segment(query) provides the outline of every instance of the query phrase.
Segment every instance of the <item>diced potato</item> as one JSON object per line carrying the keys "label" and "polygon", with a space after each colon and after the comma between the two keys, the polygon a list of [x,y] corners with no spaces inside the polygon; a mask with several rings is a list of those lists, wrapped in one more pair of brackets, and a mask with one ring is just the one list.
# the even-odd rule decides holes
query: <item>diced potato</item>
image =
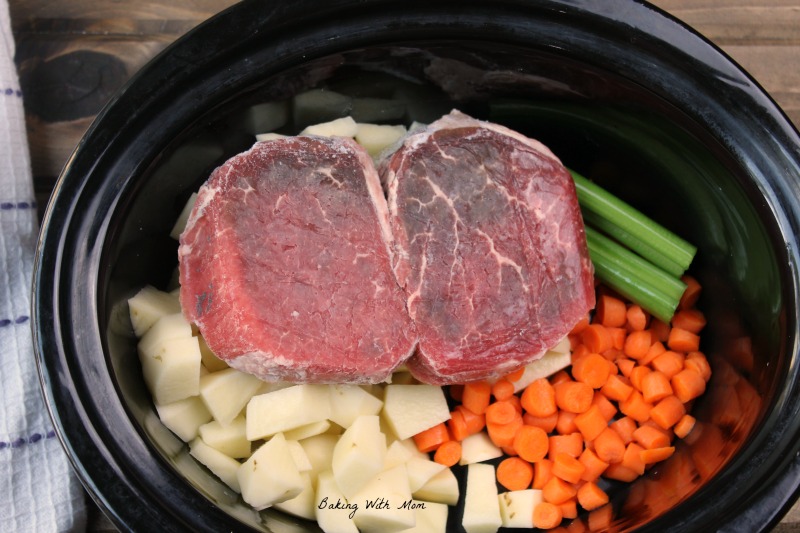
{"label": "diced potato", "polygon": [[359,533],[353,519],[358,511],[358,504],[350,504],[341,492],[336,484],[332,471],[326,470],[319,473],[315,502],[315,517],[320,528],[326,533]]}
{"label": "diced potato", "polygon": [[199,396],[192,396],[181,400],[163,405],[156,404],[156,410],[162,423],[185,442],[190,442],[198,436],[198,431],[201,426],[211,420],[212,416]]}
{"label": "diced potato", "polygon": [[278,101],[276,102],[270,102],[253,105],[244,112],[238,123],[242,125],[246,132],[254,135],[264,132],[270,132],[280,128],[288,122],[289,116],[289,101]]}
{"label": "diced potato", "polygon": [[260,142],[263,141],[267,141],[276,140],[289,137],[286,135],[275,133],[261,133],[255,135],[256,141]]}
{"label": "diced potato", "polygon": [[450,413],[442,387],[427,385],[386,385],[382,415],[397,438],[402,439],[409,438],[418,433],[450,419]]}
{"label": "diced potato", "polygon": [[533,528],[533,512],[537,504],[543,501],[541,490],[535,489],[525,489],[527,490],[509,491],[498,494],[502,524],[503,527],[516,528]]}
{"label": "diced potato", "polygon": [[305,486],[302,476],[297,468],[288,445],[282,433],[278,433],[256,450],[247,461],[242,464],[237,474],[243,500],[256,509],[260,510],[273,505],[293,498],[299,495]]}
{"label": "diced potato", "polygon": [[183,317],[182,313],[178,312],[172,314],[164,315],[158,318],[141,338],[137,344],[137,348],[140,354],[147,355],[152,358],[155,357],[155,353],[160,345],[167,341],[176,339],[193,337],[192,328],[188,321]]}
{"label": "diced potato", "polygon": [[192,193],[188,199],[177,219],[170,233],[170,237],[178,241],[185,228],[188,220],[197,198],[197,193]]}
{"label": "diced potato", "polygon": [[383,405],[382,401],[356,385],[345,385],[337,384],[335,385],[330,385],[331,409],[330,420],[344,428],[348,428],[357,417],[365,415],[378,415]]}
{"label": "diced potato", "polygon": [[387,446],[387,452],[384,461],[384,469],[388,469],[400,465],[405,464],[415,456],[408,447],[403,444],[403,441],[396,440]]}
{"label": "diced potato", "polygon": [[424,459],[417,457],[411,457],[406,463],[406,467],[411,491],[415,492],[421,488],[435,475],[447,468],[443,465],[429,459]]}
{"label": "diced potato", "polygon": [[313,423],[329,419],[331,412],[330,394],[327,385],[321,385],[301,384],[255,396],[247,403],[247,436],[250,441],[268,437],[277,433],[293,429]]}
{"label": "diced potato", "polygon": [[468,466],[466,484],[464,511],[462,519],[462,525],[467,533],[495,533],[502,523],[494,467],[488,464],[475,463]]}
{"label": "diced potato", "polygon": [[448,505],[440,503],[428,502],[415,500],[411,503],[414,509],[416,525],[409,529],[405,530],[401,533],[446,533],[447,529]]}
{"label": "diced potato", "polygon": [[307,472],[301,472],[301,476],[304,485],[302,491],[294,498],[274,504],[273,508],[305,519],[312,520],[315,518],[315,499],[316,495],[311,477]]}
{"label": "diced potato", "polygon": [[330,137],[341,137],[354,138],[357,132],[358,126],[351,116],[347,116],[327,122],[319,123],[308,126],[301,131],[299,135],[312,135]]}
{"label": "diced potato", "polygon": [[352,109],[352,99],[347,95],[325,89],[313,89],[296,95],[292,101],[293,120],[296,125],[304,126],[317,123],[331,121],[337,118],[349,115]]}
{"label": "diced potato", "polygon": [[[230,424],[242,411],[262,384],[262,381],[255,377],[232,368],[226,369],[207,374],[200,379],[200,395],[216,421],[224,425]],[[248,420],[246,426],[250,425]]]}
{"label": "diced potato", "polygon": [[204,338],[198,334],[198,338],[200,346],[202,361],[205,368],[210,372],[214,372],[228,368],[230,367],[226,362],[219,358],[210,350]]}
{"label": "diced potato", "polygon": [[317,477],[322,472],[331,469],[332,458],[334,449],[339,439],[337,435],[322,434],[304,439],[299,442],[306,454],[311,464],[311,468],[310,472],[312,479]]}
{"label": "diced potato", "polygon": [[450,468],[446,468],[432,477],[419,489],[412,494],[415,499],[432,502],[436,502],[448,505],[456,505],[459,499],[460,493],[458,481],[453,472]]}
{"label": "diced potato", "polygon": [[383,151],[398,142],[407,132],[406,128],[401,125],[382,125],[366,123],[358,123],[358,127],[355,136],[355,140],[366,149],[369,154],[374,157],[378,156]]}
{"label": "diced potato", "polygon": [[232,489],[237,492],[241,492],[238,476],[238,471],[240,467],[240,463],[234,459],[207,444],[201,438],[197,438],[190,443],[190,454],[203,464]]}
{"label": "diced potato", "polygon": [[239,415],[228,424],[224,425],[218,421],[214,420],[205,424],[199,428],[199,435],[206,444],[235,459],[247,458],[251,453],[251,442],[246,439],[244,416]]}
{"label": "diced potato", "polygon": [[480,432],[469,436],[462,440],[462,454],[459,463],[464,465],[486,461],[503,456],[503,451],[494,444],[485,432]]}
{"label": "diced potato", "polygon": [[383,469],[386,452],[386,442],[384,434],[380,432],[379,419],[377,415],[364,415],[356,419],[339,438],[333,451],[331,466],[337,485],[348,500],[366,484],[371,479]]}
{"label": "diced potato", "polygon": [[159,290],[154,287],[147,285],[128,300],[129,313],[134,332],[137,338],[141,338],[151,327],[158,319],[166,315],[171,315],[176,313],[180,313],[181,309],[179,299],[175,298],[172,294]]}
{"label": "diced potato", "polygon": [[372,479],[348,501],[355,502],[359,505],[359,510],[354,515],[353,520],[361,533],[385,533],[405,530],[415,525],[415,516],[410,488],[405,467],[401,465],[381,472]]}
{"label": "diced potato", "polygon": [[322,434],[330,430],[331,424],[328,420],[321,421],[308,424],[283,432],[288,440],[295,440],[299,441],[316,435]]}
{"label": "diced potato", "polygon": [[571,355],[568,343],[565,351],[561,351],[562,342],[554,348],[560,349],[558,351],[552,349],[548,351],[539,359],[530,363],[526,366],[520,379],[514,382],[514,387],[515,393],[521,391],[537,379],[549,377],[562,369],[566,368],[571,365]]}
{"label": "diced potato", "polygon": [[144,380],[153,397],[156,404],[165,405],[197,395],[200,391],[200,380],[201,358],[199,346],[197,339],[191,336],[167,340],[154,346],[145,353],[140,351],[140,361],[142,365]]}
{"label": "diced potato", "polygon": [[311,471],[312,469],[312,465],[309,458],[301,444],[297,441],[287,439],[287,444],[289,448],[296,466],[301,473]]}

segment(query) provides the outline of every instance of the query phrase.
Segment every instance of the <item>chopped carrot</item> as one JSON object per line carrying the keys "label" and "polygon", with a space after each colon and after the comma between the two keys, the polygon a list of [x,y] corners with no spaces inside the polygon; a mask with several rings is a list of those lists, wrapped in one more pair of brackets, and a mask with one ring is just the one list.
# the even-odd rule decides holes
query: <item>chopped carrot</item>
{"label": "chopped carrot", "polygon": [[[550,478],[541,490],[544,501],[555,504],[559,504],[575,496],[577,491],[576,487],[571,483],[566,482],[554,475],[554,476]],[[556,468],[554,464],[552,468]]]}
{"label": "chopped carrot", "polygon": [[505,401],[509,402],[515,409],[519,415],[522,415],[523,411],[523,410],[520,397],[516,395],[513,395],[508,398]]}
{"label": "chopped carrot", "polygon": [[696,419],[691,415],[687,413],[677,422],[673,428],[675,435],[679,438],[685,438],[693,429],[696,423]]}
{"label": "chopped carrot", "polygon": [[571,381],[572,382],[561,382],[554,386],[556,404],[559,408],[569,412],[578,413],[586,411],[591,405],[594,394],[593,389],[588,385],[584,383]]}
{"label": "chopped carrot", "polygon": [[525,371],[525,367],[521,367],[516,370],[507,374],[505,377],[506,380],[513,383],[519,381],[522,377]]}
{"label": "chopped carrot", "polygon": [[553,477],[552,470],[552,461],[549,459],[542,459],[534,463],[534,477],[532,483],[531,488],[541,490],[549,480]]}
{"label": "chopped carrot", "polygon": [[607,328],[601,324],[594,323],[587,326],[581,333],[583,342],[592,353],[601,353],[612,347],[612,340],[611,335]]}
{"label": "chopped carrot", "polygon": [[700,339],[698,335],[689,331],[675,327],[674,326],[670,331],[667,342],[667,346],[672,350],[686,352],[695,351],[699,350],[699,345]]}
{"label": "chopped carrot", "polygon": [[600,477],[609,464],[599,458],[593,450],[586,448],[577,459],[583,464],[585,469],[581,477],[581,480],[586,481],[593,481]]}
{"label": "chopped carrot", "polygon": [[533,523],[535,527],[542,529],[550,529],[554,528],[560,524],[563,518],[561,509],[556,505],[546,501],[537,504],[533,512]]}
{"label": "chopped carrot", "polygon": [[597,390],[605,384],[609,377],[611,371],[610,366],[614,366],[601,355],[596,353],[588,353],[573,363],[572,368],[572,373],[574,380],[584,383]]}
{"label": "chopped carrot", "polygon": [[501,425],[510,423],[520,416],[513,404],[507,401],[496,401],[488,406],[485,412],[486,424],[499,424]]}
{"label": "chopped carrot", "polygon": [[648,315],[638,304],[631,304],[626,311],[626,316],[627,326],[630,331],[641,331],[647,328]]}
{"label": "chopped carrot", "polygon": [[584,441],[582,435],[578,432],[567,435],[555,435],[549,436],[548,458],[552,460],[557,455],[562,452],[566,453],[574,457],[578,457],[584,449]]}
{"label": "chopped carrot", "polygon": [[571,351],[571,363],[575,364],[574,363],[581,358],[586,355],[592,353],[586,345],[581,343],[582,344],[577,344],[575,348]]}
{"label": "chopped carrot", "polygon": [[684,292],[679,301],[678,309],[686,309],[694,307],[701,293],[702,288],[699,282],[693,276],[685,275],[680,278],[686,285]]}
{"label": "chopped carrot", "polygon": [[569,335],[579,335],[590,323],[588,315],[583,316],[573,327],[570,331]]}
{"label": "chopped carrot", "polygon": [[626,445],[633,440],[633,432],[638,428],[636,421],[628,416],[624,416],[612,422],[609,427],[618,433]]}
{"label": "chopped carrot", "polygon": [[673,394],[669,378],[665,373],[655,370],[643,375],[641,382],[641,391],[644,402],[653,403]]}
{"label": "chopped carrot", "polygon": [[684,362],[685,369],[691,369],[697,371],[707,383],[711,376],[711,369],[705,354],[699,351],[694,351],[688,353]]}
{"label": "chopped carrot", "polygon": [[626,482],[631,482],[638,478],[639,474],[635,471],[619,463],[615,463],[609,465],[603,474],[603,477],[610,479]]}
{"label": "chopped carrot", "polygon": [[640,425],[633,433],[634,441],[638,443],[646,449],[651,449],[668,446],[670,442],[668,435],[663,431],[652,426],[648,425]]}
{"label": "chopped carrot", "polygon": [[579,482],[586,468],[577,458],[563,452],[556,454],[553,460],[553,466],[552,471],[554,475],[569,483],[575,484]]}
{"label": "chopped carrot", "polygon": [[622,460],[619,464],[633,471],[638,475],[644,474],[646,465],[641,459],[640,452],[645,449],[636,442],[630,442],[626,447]]}
{"label": "chopped carrot", "polygon": [[595,482],[587,482],[580,487],[577,492],[577,499],[581,507],[589,511],[599,508],[609,502],[609,497]]}
{"label": "chopped carrot", "polygon": [[625,302],[618,298],[607,294],[602,294],[597,299],[594,318],[595,322],[607,327],[623,327],[627,321],[626,306]]}
{"label": "chopped carrot", "polygon": [[622,327],[606,327],[611,337],[611,348],[622,351],[624,348],[625,341],[627,337],[627,330]]}
{"label": "chopped carrot", "polygon": [[[577,503],[577,498],[573,497],[566,501],[559,504],[558,505],[562,512],[562,519],[572,519],[576,518],[578,514]],[[552,531],[557,533],[557,529]]]}
{"label": "chopped carrot", "polygon": [[433,459],[434,461],[447,467],[451,467],[458,463],[461,458],[462,451],[462,447],[460,442],[454,440],[450,440],[441,444],[435,451]]}
{"label": "chopped carrot", "polygon": [[642,388],[642,378],[653,370],[647,366],[637,366],[633,368],[633,369],[629,377],[632,386],[637,390],[641,392]]}
{"label": "chopped carrot", "polygon": [[517,457],[509,457],[500,462],[497,467],[496,472],[497,481],[504,487],[511,491],[524,490],[528,488],[533,480],[534,470],[533,466],[529,462]]}
{"label": "chopped carrot", "polygon": [[574,425],[577,429],[582,434],[584,439],[588,441],[594,440],[608,425],[608,421],[596,404],[591,406],[588,410],[583,413],[575,415],[574,420]]}
{"label": "chopped carrot", "polygon": [[609,421],[615,417],[618,411],[617,407],[600,391],[595,391],[592,401],[592,405],[596,405],[607,421]]}
{"label": "chopped carrot", "polygon": [[612,429],[607,427],[593,440],[594,446],[594,450],[598,457],[602,460],[609,463],[617,463],[621,461],[625,450],[625,445],[620,436]]}
{"label": "chopped carrot", "polygon": [[686,413],[686,409],[683,402],[674,395],[669,395],[658,402],[651,411],[651,420],[657,424],[662,428],[666,430],[672,427],[679,422]]}
{"label": "chopped carrot", "polygon": [[549,447],[549,439],[546,431],[536,426],[523,425],[517,432],[513,441],[513,447],[522,459],[534,463],[542,460],[547,454]]}
{"label": "chopped carrot", "polygon": [[622,375],[629,378],[631,372],[635,366],[636,362],[630,359],[626,358],[621,358],[616,360],[616,365],[619,369]]}
{"label": "chopped carrot", "polygon": [[662,461],[673,455],[675,448],[671,446],[642,450],[640,454],[642,461],[646,464],[651,464]]}
{"label": "chopped carrot", "polygon": [[514,393],[514,386],[512,382],[505,379],[500,379],[492,385],[492,394],[495,398],[497,400],[501,401],[506,400],[511,397]]}
{"label": "chopped carrot", "polygon": [[665,374],[667,378],[670,378],[682,370],[683,370],[684,366],[685,355],[671,350],[667,350],[662,353],[653,359],[650,365],[652,368]]}
{"label": "chopped carrot", "polygon": [[647,352],[638,362],[641,365],[647,365],[651,363],[655,358],[667,350],[662,341],[655,341],[650,347]]}
{"label": "chopped carrot", "polygon": [[556,432],[561,435],[570,434],[579,431],[574,421],[577,414],[568,411],[560,410],[558,413],[556,427]]}
{"label": "chopped carrot", "polygon": [[670,325],[660,320],[653,318],[651,321],[650,328],[654,339],[659,341],[663,343],[667,341],[670,329]]}
{"label": "chopped carrot", "polygon": [[521,403],[526,412],[536,417],[547,417],[557,413],[557,407],[555,397],[555,391],[553,385],[545,378],[541,378],[534,381],[525,388],[521,396]]}
{"label": "chopped carrot", "polygon": [[501,448],[502,452],[506,455],[509,456],[517,456],[519,455],[514,448],[512,443],[512,445],[506,446]]}
{"label": "chopped carrot", "polygon": [[671,321],[673,327],[675,327],[697,334],[706,326],[706,320],[704,314],[699,310],[692,308],[686,308],[676,312]]}
{"label": "chopped carrot", "polygon": [[623,349],[624,354],[629,358],[638,360],[644,357],[652,344],[652,333],[648,330],[631,331],[626,337]]}
{"label": "chopped carrot", "polygon": [[[614,363],[619,359],[624,357],[624,354],[622,350],[614,348],[605,351],[600,354],[609,362]],[[609,371],[610,375],[616,374],[620,373],[619,372],[618,368],[613,364],[609,365]]]}
{"label": "chopped carrot", "polygon": [[558,412],[554,412],[553,414],[546,417],[536,417],[528,413],[523,414],[523,420],[524,424],[540,428],[547,433],[551,432],[555,429],[559,416]]}
{"label": "chopped carrot", "polygon": [[562,369],[549,377],[549,382],[554,386],[558,384],[558,383],[574,381],[566,370]]}
{"label": "chopped carrot", "polygon": [[652,404],[645,401],[642,395],[638,390],[634,390],[627,399],[619,403],[620,410],[623,414],[628,416],[640,423],[646,422],[650,417],[650,412],[652,408]]}
{"label": "chopped carrot", "polygon": [[705,392],[706,383],[702,376],[696,371],[690,368],[686,368],[671,378],[671,383],[675,396],[684,403],[700,396]]}
{"label": "chopped carrot", "polygon": [[478,433],[484,429],[485,425],[485,414],[476,414],[471,411],[462,405],[458,405],[455,410],[461,413],[466,424],[468,434],[470,435]]}
{"label": "chopped carrot", "polygon": [[440,423],[413,436],[414,441],[420,452],[427,453],[436,450],[442,443],[448,441],[450,439],[447,427],[444,423]]}
{"label": "chopped carrot", "polygon": [[450,434],[455,441],[461,441],[470,435],[468,427],[462,412],[457,409],[450,413],[450,418],[447,422],[447,424]]}
{"label": "chopped carrot", "polygon": [[465,383],[463,391],[461,403],[469,410],[476,414],[484,414],[490,403],[491,397],[491,385],[484,381]]}
{"label": "chopped carrot", "polygon": [[608,399],[616,401],[622,401],[628,398],[633,391],[633,388],[625,377],[621,377],[617,375],[611,375],[607,380],[600,390]]}
{"label": "chopped carrot", "polygon": [[487,432],[491,441],[498,447],[504,447],[513,445],[514,437],[523,424],[521,415],[512,421],[504,424],[491,423],[487,421],[486,426]]}

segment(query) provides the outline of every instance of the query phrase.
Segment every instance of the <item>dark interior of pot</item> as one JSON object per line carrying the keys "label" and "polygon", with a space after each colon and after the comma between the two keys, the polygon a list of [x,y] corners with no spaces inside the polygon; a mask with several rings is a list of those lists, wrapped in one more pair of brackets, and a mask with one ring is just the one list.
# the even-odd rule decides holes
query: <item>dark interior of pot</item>
{"label": "dark interior of pot", "polygon": [[[160,424],[143,381],[124,301],[146,283],[167,289],[177,263],[177,242],[167,236],[188,196],[198,188],[215,166],[254,143],[253,134],[268,130],[295,134],[308,123],[352,114],[357,121],[393,124],[430,121],[455,108],[479,118],[504,124],[545,143],[569,167],[589,177],[696,245],[700,249],[690,271],[705,286],[698,306],[708,317],[702,348],[712,363],[714,373],[707,391],[693,406],[699,423],[693,438],[680,442],[674,455],[632,484],[608,484],[615,514],[610,530],[684,528],[701,523],[715,512],[714,495],[736,493],[739,480],[762,475],[753,459],[764,446],[785,396],[785,381],[791,373],[788,346],[794,342],[794,300],[786,288],[789,274],[783,236],[760,186],[711,131],[643,85],[589,64],[545,50],[536,51],[488,43],[414,43],[353,50],[322,57],[262,78],[220,89],[216,97],[196,106],[197,114],[174,131],[170,145],[151,154],[143,152],[143,178],[131,183],[118,202],[108,227],[99,277],[100,314],[111,371],[125,406],[146,440],[171,468],[232,517],[252,527],[281,531],[314,529],[317,525],[269,510],[257,514],[188,455],[187,447]],[[294,112],[289,101],[312,88],[347,97],[311,118]],[[278,116],[276,109],[289,109],[285,117]],[[458,512],[452,512],[453,527],[458,523]]]}

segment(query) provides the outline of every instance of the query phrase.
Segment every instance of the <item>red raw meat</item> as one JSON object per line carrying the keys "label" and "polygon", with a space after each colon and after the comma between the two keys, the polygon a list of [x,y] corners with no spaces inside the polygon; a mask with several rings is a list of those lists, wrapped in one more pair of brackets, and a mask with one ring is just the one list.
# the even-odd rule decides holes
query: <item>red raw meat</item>
{"label": "red raw meat", "polygon": [[423,131],[409,136],[401,147],[381,164],[381,179],[387,188],[391,227],[394,240],[393,268],[398,281],[407,293],[409,311],[419,334],[417,353],[406,363],[417,378],[431,384],[462,383],[504,374],[538,358],[561,339],[594,307],[593,273],[573,181],[564,166],[544,145],[503,127],[475,120],[455,110]]}
{"label": "red raw meat", "polygon": [[252,150],[234,157],[215,171],[200,191],[179,247],[182,308],[188,319],[198,326],[212,351],[233,367],[268,380],[279,379],[300,382],[375,383],[383,381],[415,350],[416,333],[406,309],[406,299],[391,270],[387,206],[373,162],[365,151],[349,138],[295,137],[254,144]]}

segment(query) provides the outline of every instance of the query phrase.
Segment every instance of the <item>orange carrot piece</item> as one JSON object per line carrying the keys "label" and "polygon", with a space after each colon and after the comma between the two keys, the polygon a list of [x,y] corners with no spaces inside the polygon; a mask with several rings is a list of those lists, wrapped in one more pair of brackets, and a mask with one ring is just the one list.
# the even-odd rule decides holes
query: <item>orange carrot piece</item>
{"label": "orange carrot piece", "polygon": [[633,391],[633,388],[625,377],[621,377],[617,375],[611,375],[600,390],[608,399],[615,401],[622,401],[628,398]]}
{"label": "orange carrot piece", "polygon": [[576,346],[571,352],[571,363],[573,364],[581,358],[588,354],[592,353],[585,344],[580,343],[576,345]]}
{"label": "orange carrot piece", "polygon": [[615,417],[618,411],[617,407],[600,391],[595,391],[592,401],[592,405],[596,405],[606,420],[609,421]]}
{"label": "orange carrot piece", "polygon": [[572,484],[564,481],[555,475],[550,478],[541,490],[544,501],[555,504],[559,504],[575,496],[577,491],[576,487]]}
{"label": "orange carrot piece", "polygon": [[626,308],[626,304],[620,299],[607,294],[598,296],[595,310],[594,321],[607,327],[621,327],[625,325],[627,319]]}
{"label": "orange carrot piece", "polygon": [[580,413],[585,411],[590,407],[594,395],[594,391],[589,385],[579,382],[571,381],[569,382],[561,382],[554,386],[556,405],[563,410],[575,413]]}
{"label": "orange carrot piece", "polygon": [[528,462],[518,457],[509,457],[499,463],[496,470],[496,475],[498,483],[510,491],[523,490],[528,489],[533,479],[534,471],[533,466]]}
{"label": "orange carrot piece", "polygon": [[556,426],[558,418],[558,411],[546,417],[536,417],[527,412],[523,416],[523,420],[524,424],[540,428],[547,433],[552,432]]}
{"label": "orange carrot piece", "polygon": [[548,457],[552,461],[556,455],[563,452],[574,457],[578,457],[584,449],[584,443],[582,435],[578,432],[567,435],[555,435],[549,436]]}
{"label": "orange carrot piece", "polygon": [[653,359],[650,365],[652,368],[665,374],[667,378],[670,378],[679,372],[684,368],[685,355],[671,350],[667,350]]}
{"label": "orange carrot piece", "polygon": [[700,396],[705,392],[706,382],[698,372],[690,368],[686,368],[671,378],[671,384],[674,393],[677,398],[684,403]]}
{"label": "orange carrot piece", "polygon": [[506,379],[500,379],[492,385],[492,394],[496,400],[501,401],[509,399],[514,393],[514,386],[512,382]]}
{"label": "orange carrot piece", "polygon": [[563,382],[569,382],[573,381],[569,374],[566,370],[562,369],[549,377],[548,379],[552,386],[556,385]]}
{"label": "orange carrot piece", "polygon": [[666,347],[664,345],[662,341],[655,341],[650,347],[647,352],[638,362],[641,365],[647,365],[651,363],[654,359],[666,351]]}
{"label": "orange carrot piece", "polygon": [[513,448],[519,455],[523,459],[532,463],[535,463],[545,458],[549,449],[549,438],[546,432],[541,428],[527,425],[523,425],[517,432],[513,441]]}
{"label": "orange carrot piece", "polygon": [[486,427],[487,432],[490,439],[495,445],[501,448],[513,445],[514,438],[517,432],[523,426],[522,417],[520,415],[511,422],[504,424],[498,424],[487,422]]}
{"label": "orange carrot piece", "polygon": [[686,285],[684,292],[679,301],[678,309],[688,309],[694,307],[701,293],[702,288],[699,282],[693,276],[685,275],[680,278]]}
{"label": "orange carrot piece", "polygon": [[625,401],[619,402],[619,408],[622,413],[640,423],[646,422],[650,417],[650,412],[652,408],[652,404],[645,401],[640,391],[634,390],[629,397]]}
{"label": "orange carrot piece", "polygon": [[617,463],[621,461],[625,450],[625,445],[620,436],[613,429],[606,427],[594,440],[594,451],[601,460],[610,463]]}
{"label": "orange carrot piece", "polygon": [[644,474],[646,465],[641,459],[640,452],[645,449],[636,442],[631,442],[626,447],[625,453],[623,454],[623,458],[620,464],[625,467],[633,471],[638,475]]}
{"label": "orange carrot piece", "polygon": [[555,397],[555,391],[553,385],[545,378],[541,378],[534,381],[525,388],[521,396],[521,404],[525,411],[533,416],[542,418],[550,416],[558,412]]}
{"label": "orange carrot piece", "polygon": [[523,410],[520,397],[516,395],[511,396],[504,401],[506,401],[513,405],[519,415],[522,415],[523,411]]}
{"label": "orange carrot piece", "polygon": [[692,431],[696,423],[696,419],[691,415],[687,413],[678,421],[673,428],[675,436],[682,439],[688,436]]}
{"label": "orange carrot piece", "polygon": [[577,459],[583,464],[585,469],[581,477],[581,480],[586,481],[593,481],[600,477],[605,470],[610,464],[600,459],[593,450],[586,448]]}
{"label": "orange carrot piece", "polygon": [[675,448],[671,446],[661,447],[662,448],[645,449],[640,452],[641,460],[647,465],[662,461],[673,455]]}
{"label": "orange carrot piece", "polygon": [[623,351],[626,356],[632,359],[638,360],[644,357],[652,344],[652,333],[648,330],[637,330],[629,333],[625,340]]}
{"label": "orange carrot piece", "polygon": [[510,423],[520,416],[513,404],[507,401],[497,401],[490,404],[485,411],[486,424],[497,424],[501,425]]}
{"label": "orange carrot piece", "polygon": [[624,466],[620,463],[613,463],[615,464],[610,464],[603,474],[604,478],[627,482],[631,482],[638,478],[639,474],[635,471],[629,468]]}
{"label": "orange carrot piece", "polygon": [[647,425],[640,425],[633,433],[634,441],[638,443],[645,449],[653,449],[667,446],[670,444],[670,440],[667,434],[663,431],[653,426]]}
{"label": "orange carrot piece", "polygon": [[606,327],[611,337],[611,348],[622,351],[624,349],[625,341],[627,337],[627,330],[623,327]]}
{"label": "orange carrot piece", "polygon": [[553,459],[553,466],[552,471],[554,475],[569,483],[575,484],[579,482],[586,468],[577,458],[563,452],[556,455]]}
{"label": "orange carrot piece", "polygon": [[579,382],[585,383],[594,389],[598,389],[604,385],[608,379],[611,372],[611,366],[614,366],[604,357],[597,353],[589,353],[573,362],[572,369],[572,374],[574,379]]}
{"label": "orange carrot piece", "polygon": [[448,429],[453,439],[460,442],[470,435],[466,421],[462,412],[457,409],[450,413],[451,417],[447,422]]}
{"label": "orange carrot piece", "polygon": [[704,353],[698,351],[694,351],[688,353],[684,362],[685,369],[691,369],[697,371],[707,383],[711,376],[711,370],[710,365]]}
{"label": "orange carrot piece", "polygon": [[650,328],[654,339],[659,341],[663,343],[667,341],[670,329],[670,325],[660,320],[653,318],[651,321]]}
{"label": "orange carrot piece", "polygon": [[[577,504],[577,500],[574,496],[573,498],[559,504],[558,505],[562,512],[562,519],[568,519],[570,520],[576,518],[578,514]],[[552,531],[556,532],[559,530],[554,530]]]}
{"label": "orange carrot piece", "polygon": [[447,467],[451,467],[458,463],[461,458],[462,451],[462,447],[461,443],[455,440],[450,440],[441,444],[435,451],[433,459],[434,461]]}
{"label": "orange carrot piece", "polygon": [[590,323],[588,315],[583,316],[573,327],[570,331],[568,335],[579,335]]}
{"label": "orange carrot piece", "polygon": [[444,423],[440,423],[413,436],[414,441],[420,452],[427,453],[433,451],[439,447],[444,442],[448,441],[450,439],[447,427]]}
{"label": "orange carrot piece", "polygon": [[609,497],[595,482],[587,482],[580,487],[577,492],[577,500],[581,507],[589,511],[599,508],[609,502]]}
{"label": "orange carrot piece", "polygon": [[686,409],[683,402],[674,395],[669,395],[658,402],[651,411],[651,420],[665,430],[669,429],[679,422],[686,413]]}
{"label": "orange carrot piece", "polygon": [[618,433],[626,445],[633,441],[633,432],[638,428],[636,421],[628,416],[624,416],[612,422],[609,427]]}
{"label": "orange carrot piece", "polygon": [[612,340],[611,335],[607,328],[601,324],[594,323],[587,326],[582,332],[582,341],[592,353],[601,353],[611,348],[612,346]]}
{"label": "orange carrot piece", "polygon": [[557,505],[546,501],[536,504],[533,513],[533,523],[535,527],[542,529],[551,529],[557,527],[561,522],[563,518],[561,508]]}
{"label": "orange carrot piece", "polygon": [[534,463],[534,477],[532,483],[531,488],[541,490],[553,476],[552,471],[552,461],[549,459],[542,459]]}
{"label": "orange carrot piece", "polygon": [[665,373],[655,370],[644,375],[641,381],[641,392],[644,402],[653,403],[673,394],[669,378]]}
{"label": "orange carrot piece", "polygon": [[622,375],[629,378],[631,372],[635,366],[636,362],[630,359],[626,358],[621,358],[616,360],[616,364],[620,371]]}
{"label": "orange carrot piece", "polygon": [[478,381],[465,384],[463,390],[461,403],[469,410],[476,414],[484,414],[490,403],[491,397],[491,385],[484,381]]}
{"label": "orange carrot piece", "polygon": [[574,420],[577,415],[576,413],[560,410],[558,414],[556,426],[556,432],[561,435],[571,434],[579,430],[575,424]]}
{"label": "orange carrot piece", "polygon": [[477,434],[485,428],[485,414],[476,414],[471,411],[462,405],[458,405],[455,410],[460,412],[466,424],[468,435]]}
{"label": "orange carrot piece", "polygon": [[507,374],[505,377],[506,380],[513,383],[519,381],[523,375],[526,367],[521,367],[516,370]]}
{"label": "orange carrot piece", "polygon": [[642,387],[642,378],[653,370],[647,366],[636,366],[632,371],[629,377],[632,386],[641,393]]}
{"label": "orange carrot piece", "polygon": [[670,330],[667,345],[671,350],[686,352],[695,351],[699,350],[700,341],[700,337],[696,334],[680,328],[674,327]]}
{"label": "orange carrot piece", "polygon": [[691,308],[693,309],[683,309],[676,312],[671,321],[673,327],[676,327],[696,334],[700,333],[707,323],[704,314],[699,310]]}
{"label": "orange carrot piece", "polygon": [[608,425],[608,421],[596,404],[591,406],[588,410],[583,413],[575,415],[574,420],[574,425],[583,436],[584,440],[590,441],[595,439]]}
{"label": "orange carrot piece", "polygon": [[638,304],[631,304],[626,311],[626,318],[627,326],[630,331],[641,331],[647,328],[648,315]]}

